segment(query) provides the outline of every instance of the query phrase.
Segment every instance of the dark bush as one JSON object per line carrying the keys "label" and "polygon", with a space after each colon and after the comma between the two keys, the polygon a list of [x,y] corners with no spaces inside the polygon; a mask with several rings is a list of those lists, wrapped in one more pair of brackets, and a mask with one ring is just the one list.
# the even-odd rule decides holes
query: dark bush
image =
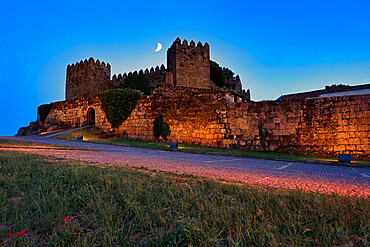
{"label": "dark bush", "polygon": [[163,124],[163,127],[161,133],[162,138],[166,141],[167,141],[167,137],[171,134],[170,126],[166,120]]}
{"label": "dark bush", "polygon": [[142,92],[146,95],[149,95],[150,93],[150,89],[147,75],[140,73],[139,74],[135,71],[134,73],[130,75],[129,73],[128,77],[125,80],[123,84],[123,88],[128,88],[140,90]]}
{"label": "dark bush", "polygon": [[161,136],[166,141],[167,141],[167,137],[171,134],[170,126],[168,122],[166,120],[165,122],[163,116],[160,112],[156,117],[153,123],[153,134],[157,139]]}
{"label": "dark bush", "polygon": [[227,80],[228,79],[233,78],[234,74],[235,73],[231,70],[225,67],[222,68],[224,74]]}
{"label": "dark bush", "polygon": [[223,88],[225,86],[225,82],[226,78],[222,69],[216,62],[212,61],[210,61],[210,79],[215,83],[217,87]]}
{"label": "dark bush", "polygon": [[133,110],[135,108],[139,98],[140,98],[140,94],[137,90],[133,89],[125,88],[127,89],[115,89],[107,91],[102,92],[98,95],[102,104],[102,108],[105,113],[108,120],[111,124],[114,129],[121,125],[123,121],[127,119]]}
{"label": "dark bush", "polygon": [[153,123],[153,135],[158,139],[161,135],[161,134],[163,127],[163,116],[160,112],[156,117]]}
{"label": "dark bush", "polygon": [[49,103],[51,104],[44,104],[39,106],[38,108],[38,112],[40,117],[40,121],[43,122],[45,122],[47,115],[49,114],[52,107],[53,103]]}

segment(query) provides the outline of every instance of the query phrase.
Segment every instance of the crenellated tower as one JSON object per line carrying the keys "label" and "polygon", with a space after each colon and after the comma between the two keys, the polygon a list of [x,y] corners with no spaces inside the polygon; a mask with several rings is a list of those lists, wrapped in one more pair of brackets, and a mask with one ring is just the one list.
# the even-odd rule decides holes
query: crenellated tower
{"label": "crenellated tower", "polygon": [[209,44],[206,42],[203,47],[202,42],[198,42],[197,47],[194,41],[191,41],[189,45],[186,39],[181,44],[181,40],[177,38],[167,52],[167,70],[172,73],[172,80],[173,85],[178,86],[190,87],[197,88],[210,88],[210,59]]}
{"label": "crenellated tower", "polygon": [[66,81],[66,100],[71,99],[89,96],[98,94],[98,93],[112,88],[112,83],[110,79],[111,67],[109,63],[105,64],[105,63],[98,60],[94,61],[94,60],[91,56],[88,60],[86,59],[75,64],[69,65],[67,66]]}

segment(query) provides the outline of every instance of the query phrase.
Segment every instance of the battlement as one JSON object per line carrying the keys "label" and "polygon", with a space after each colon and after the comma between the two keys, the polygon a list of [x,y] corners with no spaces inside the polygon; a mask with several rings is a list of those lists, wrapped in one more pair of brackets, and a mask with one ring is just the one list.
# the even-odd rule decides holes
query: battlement
{"label": "battlement", "polygon": [[120,72],[118,75],[114,74],[112,78],[112,83],[115,88],[119,88],[123,86],[124,85],[124,81],[129,75],[136,74],[143,74],[147,75],[149,83],[149,85],[153,91],[156,85],[167,82],[166,81],[167,73],[168,73],[164,65],[159,66],[149,68],[151,69],[146,68],[145,70],[142,69],[138,71],[136,70],[133,72],[126,72],[122,74]]}
{"label": "battlement", "polygon": [[105,64],[105,62],[100,62],[100,60],[98,59],[95,61],[93,57],[88,58],[90,59],[81,60],[80,62],[77,62],[67,66],[67,72],[68,70],[68,69],[72,69],[85,68],[88,66],[99,67],[110,69],[111,67],[111,65],[109,63]]}
{"label": "battlement", "polygon": [[204,51],[209,51],[209,44],[206,42],[204,45],[199,41],[195,47],[195,43],[192,39],[189,45],[188,42],[185,38],[181,44],[181,38],[177,38],[173,43],[171,47],[174,46],[178,45],[178,46],[183,48],[184,49],[192,49],[200,51],[204,49]]}
{"label": "battlement", "polygon": [[[201,42],[195,43],[192,39],[189,43],[185,38],[182,42],[178,37],[167,51],[167,69],[164,65],[148,68],[144,70],[116,74],[111,78],[111,64],[102,62],[91,57],[67,66],[66,87],[66,100],[71,99],[95,95],[103,91],[115,88],[120,88],[124,87],[124,82],[127,77],[135,73],[147,75],[150,88],[153,91],[158,84],[168,84],[176,86],[207,89],[211,89],[210,70],[210,48],[207,42],[203,44]],[[241,88],[240,78],[235,78],[228,83],[233,86],[231,87],[236,89]]]}
{"label": "battlement", "polygon": [[96,61],[91,56],[88,60],[86,59],[71,65],[67,65],[66,84],[66,100],[70,99],[89,96],[94,95],[102,91],[110,89],[111,87],[110,79],[111,67],[109,63],[101,62],[97,59]]}
{"label": "battlement", "polygon": [[195,42],[192,40],[189,45],[188,42],[185,38],[181,44],[180,38],[177,38],[170,47],[167,52],[167,67],[169,72],[170,70],[173,74],[173,85],[178,86],[190,87],[199,88],[210,88],[210,66],[209,45],[207,42],[203,45],[200,41],[195,46]]}

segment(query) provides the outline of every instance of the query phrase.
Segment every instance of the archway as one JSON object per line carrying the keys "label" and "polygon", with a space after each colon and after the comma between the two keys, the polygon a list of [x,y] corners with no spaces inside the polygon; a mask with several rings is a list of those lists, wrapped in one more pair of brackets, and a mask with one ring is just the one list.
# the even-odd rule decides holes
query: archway
{"label": "archway", "polygon": [[90,108],[88,111],[87,116],[87,125],[95,125],[95,112],[94,108]]}

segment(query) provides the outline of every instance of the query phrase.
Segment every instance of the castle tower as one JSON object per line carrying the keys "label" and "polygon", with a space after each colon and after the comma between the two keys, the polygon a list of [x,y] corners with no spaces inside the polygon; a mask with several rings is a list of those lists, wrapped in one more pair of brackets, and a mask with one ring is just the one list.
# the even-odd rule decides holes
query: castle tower
{"label": "castle tower", "polygon": [[111,67],[109,63],[108,64],[102,63],[98,60],[96,60],[96,63],[92,57],[88,60],[86,59],[75,64],[69,65],[67,66],[66,83],[66,100],[71,99],[90,96],[98,94],[98,93],[112,88],[110,77],[111,71]]}
{"label": "castle tower", "polygon": [[204,46],[199,41],[196,47],[194,41],[191,41],[189,45],[186,38],[181,45],[181,40],[177,38],[167,52],[167,68],[169,72],[172,72],[173,85],[178,86],[190,87],[197,88],[203,88],[210,89],[210,64],[209,47],[208,43],[205,43]]}

